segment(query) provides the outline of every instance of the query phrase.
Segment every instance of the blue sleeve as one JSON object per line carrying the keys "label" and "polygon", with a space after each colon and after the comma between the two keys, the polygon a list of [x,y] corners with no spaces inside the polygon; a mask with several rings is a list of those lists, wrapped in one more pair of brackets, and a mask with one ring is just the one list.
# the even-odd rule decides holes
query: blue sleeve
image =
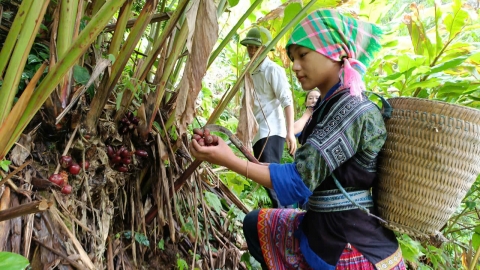
{"label": "blue sleeve", "polygon": [[269,166],[270,176],[272,183],[273,188],[276,193],[279,200],[282,205],[290,205],[298,202],[301,206],[302,205],[307,202],[308,198],[312,195],[312,193],[303,182],[303,181],[298,172],[295,163],[281,164],[271,163]]}

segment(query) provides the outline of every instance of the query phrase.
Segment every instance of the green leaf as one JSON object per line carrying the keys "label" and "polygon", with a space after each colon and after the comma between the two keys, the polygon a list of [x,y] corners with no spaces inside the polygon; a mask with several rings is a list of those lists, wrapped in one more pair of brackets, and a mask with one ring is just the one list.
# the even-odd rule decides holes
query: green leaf
{"label": "green leaf", "polygon": [[398,57],[398,68],[400,72],[404,72],[420,66],[424,64],[426,62],[426,58],[423,56],[419,55],[403,54]]}
{"label": "green leaf", "polygon": [[446,82],[442,87],[438,89],[438,93],[437,96],[438,98],[449,97],[453,97],[458,98],[459,95],[464,93],[469,87],[471,83],[471,82],[467,81],[463,81],[459,82],[454,81],[452,82]]}
{"label": "green leaf", "polygon": [[235,7],[239,2],[239,0],[228,0],[229,6],[231,7]]}
{"label": "green leaf", "polygon": [[124,236],[126,239],[130,239],[132,236],[132,232],[130,231],[126,231],[125,233],[124,231]]}
{"label": "green leaf", "polygon": [[446,28],[449,33],[449,40],[453,39],[458,33],[460,33],[468,20],[469,16],[467,11],[463,10],[461,7],[461,1],[457,0],[455,0],[453,5],[452,6],[453,12],[448,14],[445,18],[444,21]]}
{"label": "green leaf", "polygon": [[0,269],[5,270],[16,270],[25,269],[29,264],[29,263],[28,259],[18,254],[9,252],[0,252]]}
{"label": "green leaf", "polygon": [[470,54],[468,54],[450,60],[441,64],[435,66],[431,68],[430,72],[428,74],[438,73],[439,72],[456,67],[461,64],[467,59],[470,57]]}
{"label": "green leaf", "polygon": [[292,21],[297,14],[301,11],[302,7],[300,3],[291,3],[285,8],[284,12],[284,16],[281,28],[284,28],[288,23]]}
{"label": "green leaf", "polygon": [[0,162],[0,168],[4,170],[6,172],[8,172],[9,168],[8,166],[11,164],[11,161],[7,160],[3,160],[1,161]]}
{"label": "green leaf", "polygon": [[145,246],[149,247],[149,241],[145,235],[141,233],[135,233],[135,240],[139,243]]}
{"label": "green leaf", "polygon": [[431,78],[425,81],[417,82],[411,84],[407,86],[406,90],[414,89],[419,88],[431,88],[439,86],[442,83],[436,78]]}
{"label": "green leaf", "polygon": [[164,239],[163,238],[161,239],[160,240],[158,244],[158,248],[161,250],[164,250],[165,249],[164,244]]}
{"label": "green leaf", "polygon": [[418,257],[425,255],[421,252],[421,245],[417,242],[413,240],[409,237],[406,235],[402,235],[402,237],[397,237],[397,239],[401,248],[403,257],[407,260],[410,261],[417,261]]}
{"label": "green leaf", "polygon": [[480,64],[480,52],[477,52],[473,54],[469,57],[469,60],[474,62],[475,63]]}
{"label": "green leaf", "polygon": [[189,267],[187,263],[184,259],[180,258],[178,254],[177,255],[177,266],[179,270],[189,269],[187,268]]}
{"label": "green leaf", "polygon": [[192,218],[190,217],[188,217],[187,220],[188,221],[184,223],[181,230],[182,232],[186,232],[192,234],[192,235],[196,235],[196,232],[194,223]]}
{"label": "green leaf", "polygon": [[35,55],[31,54],[29,55],[28,55],[27,59],[27,63],[30,64],[42,62],[42,60]]}
{"label": "green leaf", "polygon": [[220,199],[213,193],[206,191],[205,193],[205,197],[207,204],[208,205],[214,209],[216,213],[220,215],[222,207]]}
{"label": "green leaf", "polygon": [[480,234],[474,234],[472,237],[472,245],[473,249],[478,250],[478,249],[480,245]]}
{"label": "green leaf", "polygon": [[113,65],[116,59],[114,55],[112,54],[108,54],[107,57],[108,60],[110,60],[112,65]]}
{"label": "green leaf", "polygon": [[90,78],[90,75],[88,70],[84,67],[78,66],[80,65],[75,65],[73,68],[73,76],[75,81],[80,84],[85,85],[86,85]]}
{"label": "green leaf", "polygon": [[116,110],[119,110],[121,105],[121,103],[123,96],[124,91],[121,91],[121,92],[117,94],[116,103]]}
{"label": "green leaf", "polygon": [[466,201],[465,203],[467,208],[469,208],[471,210],[475,210],[476,206],[476,202],[474,201]]}

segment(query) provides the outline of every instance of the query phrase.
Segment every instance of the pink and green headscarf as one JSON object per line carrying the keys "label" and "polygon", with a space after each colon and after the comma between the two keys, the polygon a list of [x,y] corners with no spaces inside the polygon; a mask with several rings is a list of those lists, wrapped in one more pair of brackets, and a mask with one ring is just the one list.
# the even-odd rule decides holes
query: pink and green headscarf
{"label": "pink and green headscarf", "polygon": [[342,88],[350,88],[351,95],[359,96],[365,89],[365,85],[362,78],[368,65],[373,58],[373,54],[381,49],[380,41],[381,31],[376,25],[345,16],[335,10],[327,9],[321,9],[311,13],[295,27],[286,46],[288,53],[288,47],[294,44],[308,48],[317,52],[335,61],[343,61],[343,67],[340,76],[343,86]]}

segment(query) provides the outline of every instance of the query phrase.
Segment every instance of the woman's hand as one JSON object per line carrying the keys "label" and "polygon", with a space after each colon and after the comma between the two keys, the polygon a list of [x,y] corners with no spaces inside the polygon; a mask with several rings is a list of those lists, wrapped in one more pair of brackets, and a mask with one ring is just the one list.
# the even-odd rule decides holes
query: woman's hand
{"label": "woman's hand", "polygon": [[190,151],[194,157],[200,160],[205,161],[222,166],[229,167],[229,162],[238,159],[228,145],[226,144],[224,140],[218,137],[218,145],[201,146],[196,139],[192,139],[190,146]]}
{"label": "woman's hand", "polygon": [[209,132],[207,129],[203,130],[195,130],[190,146],[191,153],[197,160],[205,161],[222,166],[226,167],[240,174],[248,177],[254,181],[268,188],[272,188],[272,186],[268,164],[257,164],[241,159],[235,155],[228,145],[226,144],[224,140],[219,137],[216,139],[216,143],[212,142],[211,144],[205,143],[208,136],[209,136]]}

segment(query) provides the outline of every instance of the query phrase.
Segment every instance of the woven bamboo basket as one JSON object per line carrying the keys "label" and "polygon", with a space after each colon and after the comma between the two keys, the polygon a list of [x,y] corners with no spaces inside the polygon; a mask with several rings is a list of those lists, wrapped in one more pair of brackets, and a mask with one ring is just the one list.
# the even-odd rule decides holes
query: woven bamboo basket
{"label": "woven bamboo basket", "polygon": [[387,130],[387,139],[379,157],[379,185],[375,193],[380,217],[388,222],[384,225],[390,229],[418,237],[431,237],[441,235],[440,230],[445,224],[459,205],[480,172],[480,110],[464,107],[443,102],[414,98],[392,98],[388,100],[393,108],[391,118],[385,122]]}

